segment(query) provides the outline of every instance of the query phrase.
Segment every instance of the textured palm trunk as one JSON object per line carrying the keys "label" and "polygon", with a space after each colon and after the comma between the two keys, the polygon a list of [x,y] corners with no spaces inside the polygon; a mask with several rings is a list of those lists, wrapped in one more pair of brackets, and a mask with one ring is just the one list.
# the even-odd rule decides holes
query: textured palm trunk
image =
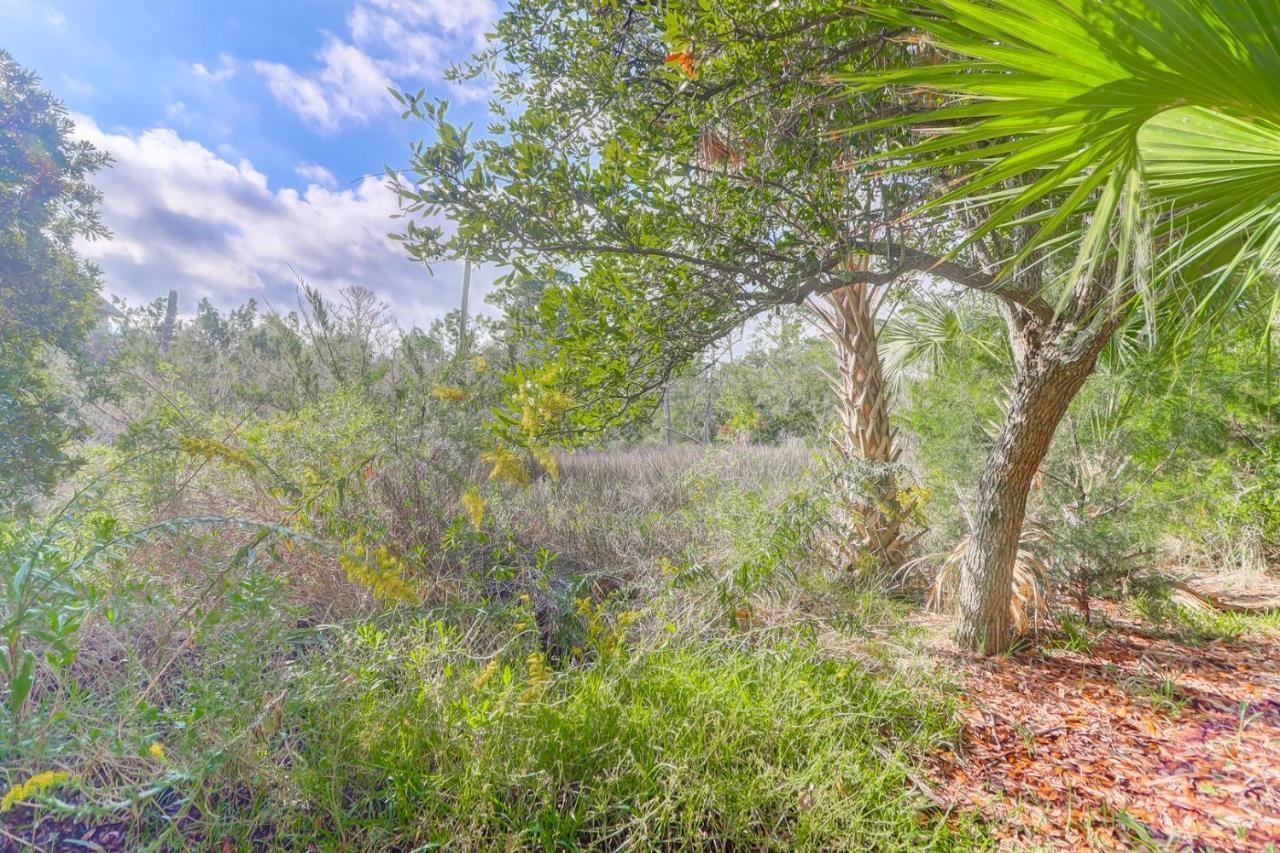
{"label": "textured palm trunk", "polygon": [[177,300],[177,291],[171,289],[168,294],[165,313],[158,334],[159,351],[163,354],[167,354],[172,343],[176,322]]}
{"label": "textured palm trunk", "polygon": [[1025,353],[1007,417],[989,457],[979,486],[970,545],[962,562],[959,601],[960,616],[955,639],[962,647],[984,654],[1000,654],[1008,649],[1013,639],[1010,609],[1014,569],[1030,487],[1058,427],[1070,404],[1091,373],[1105,335],[1080,347],[1036,346]]}
{"label": "textured palm trunk", "polygon": [[898,485],[888,465],[897,461],[896,431],[890,420],[890,399],[882,368],[875,327],[875,291],[866,284],[851,284],[826,294],[822,311],[836,344],[838,368],[836,389],[839,398],[842,429],[836,446],[848,460],[862,460],[877,469],[863,486],[867,494],[846,494],[845,499],[854,536],[838,545],[839,561],[848,568],[864,568],[868,554],[881,569],[894,570],[902,563],[901,518],[896,512]]}

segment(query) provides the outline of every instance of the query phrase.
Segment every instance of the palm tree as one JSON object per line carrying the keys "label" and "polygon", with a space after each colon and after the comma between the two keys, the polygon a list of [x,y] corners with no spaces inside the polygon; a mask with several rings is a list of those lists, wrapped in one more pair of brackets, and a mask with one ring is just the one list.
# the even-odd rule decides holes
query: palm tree
{"label": "palm tree", "polygon": [[[881,580],[892,577],[903,564],[908,543],[904,534],[901,489],[894,467],[901,454],[891,417],[892,397],[883,367],[877,329],[879,309],[888,290],[858,281],[833,290],[808,304],[834,343],[838,374],[831,381],[839,402],[840,428],[835,437],[835,449],[847,467],[856,467],[864,475],[838,484],[837,525],[853,535],[838,537],[832,548],[832,557],[840,569],[865,574],[873,568]],[[870,268],[866,255],[854,255],[844,264],[849,271],[864,272]]]}
{"label": "palm tree", "polygon": [[958,642],[986,654],[1004,651],[1011,641],[1008,602],[1028,490],[1060,421],[1112,336],[1140,310],[1152,331],[1175,311],[1189,319],[1174,334],[1197,334],[1249,289],[1268,286],[1280,241],[1280,15],[1273,0],[910,0],[871,9],[871,14],[919,33],[919,41],[949,56],[942,63],[848,77],[856,91],[895,85],[932,94],[918,111],[858,128],[914,126],[924,132],[919,141],[883,157],[890,171],[941,170],[957,175],[955,186],[927,209],[978,220],[958,249],[993,243],[1011,248],[1000,261],[999,276],[1008,281],[1038,280],[1041,299],[1008,306],[1017,376],[1009,410],[980,482],[971,542],[962,565]]}
{"label": "palm tree", "polygon": [[[859,574],[876,573],[881,580],[892,577],[902,565],[907,546],[902,524],[904,513],[899,496],[902,492],[893,468],[901,453],[891,418],[892,402],[890,389],[885,379],[877,335],[878,313],[887,289],[861,281],[854,281],[809,300],[807,304],[834,344],[838,374],[831,379],[840,414],[840,429],[835,436],[834,447],[843,461],[871,473],[839,488],[836,525],[842,531],[831,544],[831,559],[839,569]],[[739,176],[746,158],[722,133],[707,127],[698,137],[697,161],[702,181],[719,171]],[[864,274],[871,269],[868,255],[852,252],[840,266],[841,273]],[[668,396],[664,390],[662,403],[670,440]],[[870,186],[861,188],[864,195],[873,194]]]}

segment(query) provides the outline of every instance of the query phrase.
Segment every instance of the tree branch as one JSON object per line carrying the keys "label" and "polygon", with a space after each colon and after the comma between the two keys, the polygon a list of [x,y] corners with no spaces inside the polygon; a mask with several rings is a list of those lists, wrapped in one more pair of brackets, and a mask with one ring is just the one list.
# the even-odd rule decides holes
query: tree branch
{"label": "tree branch", "polygon": [[942,256],[907,247],[876,241],[853,241],[852,248],[884,257],[896,266],[896,275],[912,271],[929,273],[943,279],[968,288],[1007,299],[1023,307],[1042,322],[1049,323],[1054,319],[1054,310],[1037,292],[1020,287],[1008,279],[997,279],[991,275]]}

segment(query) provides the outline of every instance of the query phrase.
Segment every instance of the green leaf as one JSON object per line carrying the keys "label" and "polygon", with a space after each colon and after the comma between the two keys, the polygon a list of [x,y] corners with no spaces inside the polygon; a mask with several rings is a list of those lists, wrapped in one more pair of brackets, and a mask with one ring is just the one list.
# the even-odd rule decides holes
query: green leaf
{"label": "green leaf", "polygon": [[22,662],[18,668],[17,674],[12,678],[8,703],[10,714],[15,718],[19,717],[33,685],[36,656],[30,649],[23,651]]}

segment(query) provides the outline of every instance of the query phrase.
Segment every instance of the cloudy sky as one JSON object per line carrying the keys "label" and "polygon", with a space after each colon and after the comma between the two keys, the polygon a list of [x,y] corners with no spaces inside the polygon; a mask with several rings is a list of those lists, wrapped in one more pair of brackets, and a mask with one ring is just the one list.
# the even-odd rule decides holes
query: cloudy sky
{"label": "cloudy sky", "polygon": [[[385,89],[394,86],[450,97],[458,118],[483,117],[484,90],[452,88],[442,80],[442,70],[480,46],[498,13],[498,0],[110,0],[0,0],[0,46],[37,74],[74,114],[81,134],[112,154],[116,164],[96,180],[104,195],[104,216],[114,238],[86,246],[84,251],[105,269],[107,290],[132,302],[147,301],[175,287],[183,311],[191,311],[201,296],[227,308],[253,297],[284,309],[293,306],[295,273],[330,294],[351,283],[368,286],[391,303],[402,325],[426,323],[458,303],[462,271],[455,265],[434,265],[432,272],[407,260],[386,234],[397,229],[394,197],[383,187],[382,167],[406,165],[409,143],[423,134],[424,125],[402,121]],[[484,270],[476,278],[482,289],[493,273]]]}

